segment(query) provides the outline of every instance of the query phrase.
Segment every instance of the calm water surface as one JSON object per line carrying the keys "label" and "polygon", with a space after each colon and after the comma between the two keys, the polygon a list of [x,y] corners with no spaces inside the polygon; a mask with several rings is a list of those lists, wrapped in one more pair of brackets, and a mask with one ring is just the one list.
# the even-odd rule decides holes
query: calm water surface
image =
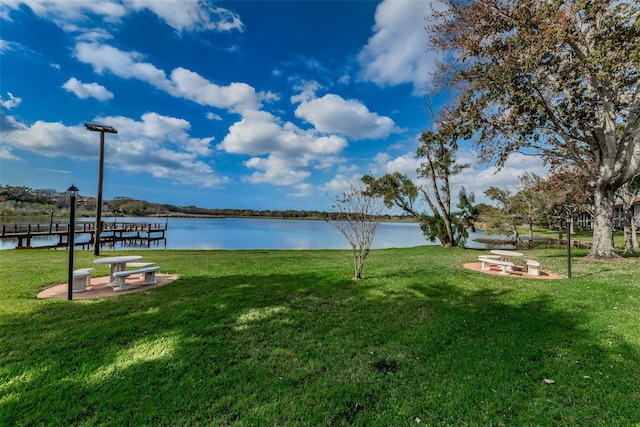
{"label": "calm water surface", "polygon": [[[117,222],[125,221],[147,223],[168,223],[166,234],[167,244],[152,245],[151,249],[350,249],[344,236],[330,224],[320,220],[295,220],[232,218],[127,218],[118,217]],[[373,241],[373,248],[377,249],[397,247],[409,247],[434,244],[424,238],[418,224],[409,223],[382,222],[379,227]],[[13,249],[18,243],[14,240],[1,239],[0,249]],[[31,243],[35,246],[57,243],[45,237]],[[467,247],[482,247],[484,246],[471,240],[480,234],[476,234],[470,237]],[[75,238],[77,242],[87,241],[89,237],[80,235]],[[91,218],[82,218],[77,221],[93,222]],[[116,250],[126,250],[132,248],[117,246]],[[106,218],[105,222],[114,221],[110,218]]]}
{"label": "calm water surface", "polygon": [[[343,249],[350,248],[344,236],[336,229],[324,221],[310,220],[250,219],[236,218],[196,220],[182,218],[170,219],[167,235],[167,248],[178,249],[188,248],[193,249]],[[427,244],[417,224],[409,223],[381,223],[375,236],[373,248],[408,247]]]}

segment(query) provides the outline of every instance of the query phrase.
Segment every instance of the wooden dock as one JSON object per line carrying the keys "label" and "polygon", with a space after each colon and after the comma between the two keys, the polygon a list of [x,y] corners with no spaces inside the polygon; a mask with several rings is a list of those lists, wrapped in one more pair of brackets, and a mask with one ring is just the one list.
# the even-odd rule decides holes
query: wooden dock
{"label": "wooden dock", "polygon": [[[100,246],[114,248],[118,245],[132,247],[151,247],[152,244],[157,246],[163,243],[166,247],[166,237],[165,233],[168,227],[167,223],[112,222],[102,222],[102,229],[100,233]],[[34,248],[55,248],[68,246],[69,223],[27,224],[6,224],[2,223],[0,227],[0,239],[17,239],[17,249]],[[77,222],[74,228],[74,234],[79,237],[74,245],[84,248],[94,247],[95,229],[95,223]],[[42,246],[32,246],[33,240],[42,237],[52,237],[57,238],[57,242]],[[86,236],[83,242],[82,235]]]}
{"label": "wooden dock", "polygon": [[114,247],[118,244],[122,246],[139,247],[151,247],[152,244],[157,246],[161,243],[166,246],[166,238],[165,233],[168,227],[167,223],[148,223],[126,222],[102,222],[102,230],[100,234],[101,246]]}

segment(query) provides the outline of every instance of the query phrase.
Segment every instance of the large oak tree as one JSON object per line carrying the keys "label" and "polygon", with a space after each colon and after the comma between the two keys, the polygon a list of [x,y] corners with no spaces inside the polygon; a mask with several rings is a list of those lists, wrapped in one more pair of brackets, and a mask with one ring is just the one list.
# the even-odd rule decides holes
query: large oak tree
{"label": "large oak tree", "polygon": [[570,164],[579,169],[592,186],[594,197],[594,235],[590,258],[615,258],[612,217],[616,190],[640,171],[639,75],[640,71],[640,5],[633,1],[579,0],[567,1],[477,0],[445,0],[447,8],[433,13],[428,28],[432,46],[444,53],[437,75],[436,86],[451,88],[456,96],[455,107],[465,123],[477,130],[477,142],[483,161],[503,164],[509,155],[517,151],[539,155],[552,166]]}

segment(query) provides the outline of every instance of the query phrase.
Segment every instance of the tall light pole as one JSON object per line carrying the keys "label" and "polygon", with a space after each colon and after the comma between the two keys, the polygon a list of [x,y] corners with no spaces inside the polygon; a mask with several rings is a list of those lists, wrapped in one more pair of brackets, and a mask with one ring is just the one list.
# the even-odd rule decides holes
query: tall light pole
{"label": "tall light pole", "polygon": [[110,126],[99,125],[97,124],[85,123],[85,127],[89,130],[92,131],[100,132],[100,145],[99,168],[97,198],[96,215],[94,235],[94,255],[98,256],[100,248],[101,216],[102,206],[102,191],[103,185],[104,163],[104,133],[110,133],[117,134],[117,130]]}
{"label": "tall light pole", "polygon": [[74,261],[75,231],[75,217],[76,199],[79,189],[73,185],[67,189],[70,197],[70,220],[68,232],[69,255],[68,268],[68,300],[72,300],[73,288],[73,269]]}

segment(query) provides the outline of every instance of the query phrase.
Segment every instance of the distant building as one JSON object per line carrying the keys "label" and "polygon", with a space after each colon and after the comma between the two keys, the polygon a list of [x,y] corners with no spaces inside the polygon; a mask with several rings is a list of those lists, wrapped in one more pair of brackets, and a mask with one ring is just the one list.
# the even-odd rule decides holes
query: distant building
{"label": "distant building", "polygon": [[[576,220],[576,225],[582,229],[593,229],[593,224],[594,220],[592,214],[588,212],[584,212],[577,215]],[[623,230],[623,214],[622,203],[617,203],[614,205],[613,218],[613,224],[614,230]],[[640,231],[638,226],[640,221],[640,198],[633,200],[632,208],[635,226]]]}

